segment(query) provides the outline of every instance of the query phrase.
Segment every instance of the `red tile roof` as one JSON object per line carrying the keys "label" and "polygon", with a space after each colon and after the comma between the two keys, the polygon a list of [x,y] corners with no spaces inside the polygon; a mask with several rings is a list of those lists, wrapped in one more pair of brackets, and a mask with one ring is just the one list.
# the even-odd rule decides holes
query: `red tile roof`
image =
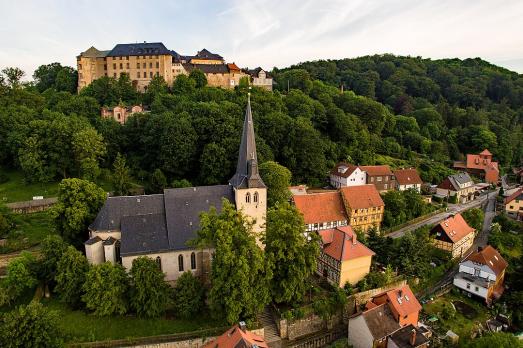
{"label": "red tile roof", "polygon": [[204,345],[203,348],[231,348],[235,347],[244,348],[250,348],[255,347],[264,348],[268,348],[268,344],[265,342],[264,338],[247,330],[245,331],[241,330],[237,324],[220,336]]}
{"label": "red tile roof", "polygon": [[366,172],[367,172],[368,175],[373,176],[387,175],[391,175],[393,174],[389,166],[387,165],[378,165],[374,166],[360,166],[360,169]]}
{"label": "red tile roof", "polygon": [[342,226],[333,229],[323,230],[319,231],[323,244],[323,251],[328,255],[339,261],[345,261],[367,256],[372,256],[376,254],[364,245],[358,241],[355,234],[350,226]]}
{"label": "red tile roof", "polygon": [[452,242],[455,243],[459,241],[471,233],[474,233],[475,229],[469,226],[460,213],[453,216],[450,216],[446,219],[440,222],[439,225]]}
{"label": "red tile roof", "polygon": [[396,180],[399,185],[402,185],[423,184],[423,182],[418,173],[416,169],[412,168],[410,169],[403,169],[395,170],[394,173]]}
{"label": "red tile roof", "polygon": [[[341,162],[343,163],[339,163],[331,170],[331,174],[334,175],[341,177],[345,177],[346,178],[350,176],[358,167],[358,166],[345,163]],[[341,172],[339,171],[340,167],[346,167],[346,171],[345,172]]]}
{"label": "red tile roof", "polygon": [[497,276],[504,271],[508,265],[506,261],[499,253],[496,249],[489,245],[488,245],[480,251],[473,253],[465,259],[479,264],[485,265],[492,269]]}
{"label": "red tile roof", "polygon": [[240,68],[234,63],[228,63],[227,66],[229,69],[230,70],[240,71]]}
{"label": "red tile roof", "polygon": [[294,195],[293,199],[297,209],[302,213],[306,224],[336,221],[346,221],[347,219],[341,196],[339,192],[329,192],[327,193],[318,193],[302,195]]}
{"label": "red tile roof", "polygon": [[497,162],[493,162],[489,159],[485,159],[480,157],[480,155],[468,154],[467,153],[466,164],[466,168],[469,169],[485,169],[498,170],[498,164]]}
{"label": "red tile roof", "polygon": [[344,200],[350,209],[361,209],[373,207],[377,207],[384,206],[384,203],[380,195],[375,186],[371,184],[366,184],[368,185],[352,186],[340,188],[340,191],[342,195]]}
{"label": "red tile roof", "polygon": [[492,156],[492,154],[488,149],[484,149],[480,154],[481,155]]}
{"label": "red tile roof", "polygon": [[[386,297],[389,304],[401,317],[420,311],[422,307],[408,285],[404,285],[403,287],[396,289],[391,290],[381,294],[374,296],[371,301],[374,302],[378,298]],[[381,301],[377,301],[375,302],[382,303]]]}
{"label": "red tile roof", "polygon": [[517,190],[511,195],[504,200],[504,204],[507,204],[511,202],[518,197],[518,196],[523,195],[523,187]]}

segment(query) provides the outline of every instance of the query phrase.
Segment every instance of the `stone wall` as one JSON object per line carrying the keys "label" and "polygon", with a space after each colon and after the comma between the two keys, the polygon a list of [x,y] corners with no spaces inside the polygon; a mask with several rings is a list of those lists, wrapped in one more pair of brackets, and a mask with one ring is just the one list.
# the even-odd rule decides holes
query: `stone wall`
{"label": "stone wall", "polygon": [[356,306],[358,306],[364,304],[374,296],[381,293],[400,287],[401,287],[407,284],[407,280],[401,280],[394,282],[383,287],[369,290],[364,292],[356,293],[350,297],[354,297]]}
{"label": "stone wall", "polygon": [[46,210],[53,206],[57,202],[57,198],[53,197],[52,198],[40,199],[33,200],[29,201],[15,202],[6,204],[6,207],[9,208],[12,212],[21,214],[32,213]]}
{"label": "stone wall", "polygon": [[275,321],[280,332],[280,338],[292,341],[300,338],[309,335],[322,331],[329,330],[335,327],[343,324],[343,315],[334,315],[326,321],[314,313],[306,318],[289,321],[286,319],[280,319]]}

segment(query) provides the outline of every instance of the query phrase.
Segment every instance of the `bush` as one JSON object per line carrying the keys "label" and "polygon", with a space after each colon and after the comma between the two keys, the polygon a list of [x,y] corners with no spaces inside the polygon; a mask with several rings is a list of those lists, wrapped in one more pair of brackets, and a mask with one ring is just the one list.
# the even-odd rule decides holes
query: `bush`
{"label": "bush", "polygon": [[190,271],[183,273],[178,279],[174,291],[174,307],[178,315],[182,318],[189,318],[198,313],[202,308],[204,304],[204,289],[199,279],[194,277],[192,273]]}

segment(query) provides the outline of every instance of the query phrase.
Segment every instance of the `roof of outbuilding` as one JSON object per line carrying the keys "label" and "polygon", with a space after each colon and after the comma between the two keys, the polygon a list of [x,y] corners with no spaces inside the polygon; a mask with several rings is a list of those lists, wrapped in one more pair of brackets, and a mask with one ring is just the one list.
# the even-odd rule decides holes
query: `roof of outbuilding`
{"label": "roof of outbuilding", "polygon": [[323,244],[323,251],[328,255],[339,261],[345,261],[367,256],[373,256],[375,253],[357,240],[356,235],[350,226],[341,226],[333,229],[323,230],[319,231]]}
{"label": "roof of outbuilding", "polygon": [[375,186],[371,184],[366,184],[368,185],[350,186],[340,188],[340,191],[344,200],[347,204],[349,209],[362,209],[374,207],[380,207],[385,205],[380,195]]}
{"label": "roof of outbuilding", "polygon": [[146,42],[142,43],[118,44],[106,55],[110,57],[119,56],[127,56],[150,55],[172,55],[172,52],[165,47],[163,43],[159,42],[155,43],[149,43]]}
{"label": "roof of outbuilding", "polygon": [[[397,348],[411,348],[424,347],[429,341],[429,339],[425,337],[420,329],[411,324],[408,325],[393,333],[390,338],[395,344]],[[415,334],[414,346],[411,342],[413,331]]]}
{"label": "roof of outbuilding", "polygon": [[499,253],[496,249],[489,245],[488,245],[481,250],[471,254],[466,259],[466,260],[485,265],[492,269],[497,276],[507,268],[508,264],[506,261]]}
{"label": "roof of outbuilding", "polygon": [[299,195],[292,196],[296,207],[303,215],[305,223],[308,224],[336,221],[346,221],[347,217],[341,196],[339,192],[329,192],[325,193],[319,193]]}
{"label": "roof of outbuilding", "polygon": [[366,323],[369,330],[374,338],[375,339],[380,339],[388,336],[402,327],[399,324],[394,318],[389,308],[386,304],[382,304],[373,308],[368,309],[361,314]]}
{"label": "roof of outbuilding", "polygon": [[412,168],[408,169],[402,169],[396,170],[394,171],[394,175],[398,184],[402,185],[423,184],[423,182],[418,173],[416,169]]}

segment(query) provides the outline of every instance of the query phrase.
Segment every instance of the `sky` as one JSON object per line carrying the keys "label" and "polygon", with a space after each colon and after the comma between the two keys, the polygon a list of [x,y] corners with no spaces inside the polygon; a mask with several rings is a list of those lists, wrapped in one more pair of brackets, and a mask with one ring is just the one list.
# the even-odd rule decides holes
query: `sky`
{"label": "sky", "polygon": [[40,65],[55,62],[76,67],[76,56],[92,46],[102,50],[112,49],[116,43],[149,42],[163,42],[168,48],[189,56],[204,48],[222,55],[229,62],[234,62],[241,67],[280,68],[308,60],[351,58],[364,55],[389,53],[430,58],[480,58],[523,74],[523,0],[465,0],[310,0],[222,0],[202,1],[194,0],[148,1],[118,0],[0,0],[0,68],[7,66],[18,66],[26,72],[26,79],[30,79],[34,70]]}

